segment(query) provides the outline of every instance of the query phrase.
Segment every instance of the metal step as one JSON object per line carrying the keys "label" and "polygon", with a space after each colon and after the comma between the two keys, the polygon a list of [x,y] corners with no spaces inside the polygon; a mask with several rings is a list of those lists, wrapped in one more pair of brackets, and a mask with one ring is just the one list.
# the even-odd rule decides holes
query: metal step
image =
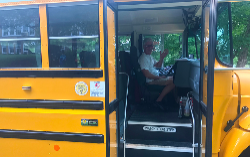
{"label": "metal step", "polygon": [[126,139],[133,139],[150,140],[163,141],[184,142],[188,142],[192,143],[193,138],[192,137],[192,124],[191,119],[179,119],[178,116],[178,112],[172,112],[168,113],[164,112],[151,112],[139,111],[135,111],[135,113],[133,114],[128,122],[126,130]]}
{"label": "metal step", "polygon": [[170,157],[177,157],[175,156],[182,157],[192,157],[193,153],[192,143],[178,142],[169,142],[153,141],[133,140],[127,140],[126,145],[126,149],[125,156],[128,157],[136,157],[134,156],[143,157],[161,157],[165,156]]}

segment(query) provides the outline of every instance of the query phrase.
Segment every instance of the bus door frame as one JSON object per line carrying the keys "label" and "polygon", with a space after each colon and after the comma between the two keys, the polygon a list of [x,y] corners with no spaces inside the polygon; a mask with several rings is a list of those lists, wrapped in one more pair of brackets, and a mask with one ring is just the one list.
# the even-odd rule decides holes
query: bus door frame
{"label": "bus door frame", "polygon": [[[120,140],[120,136],[119,111],[119,101],[120,103],[119,94],[119,86],[118,88],[119,82],[118,84],[119,77],[118,64],[119,66],[118,53],[118,5],[112,0],[100,0],[98,1],[103,1],[103,20],[104,48],[104,59],[105,79],[105,104],[106,124],[106,157],[110,157],[110,132],[109,117],[112,112],[113,114],[113,111],[117,111],[116,114],[116,131],[117,151],[117,156],[119,156]],[[110,103],[109,100],[109,71],[108,42],[108,25],[107,12],[108,7],[114,12],[115,16],[115,35],[116,47],[115,51],[116,67],[116,99]]]}
{"label": "bus door frame", "polygon": [[[217,28],[216,30],[217,24],[217,0],[206,0],[207,1],[203,1],[202,8],[202,24],[201,43],[200,64],[200,83],[199,102],[202,113],[206,118],[206,134],[205,153],[205,157],[212,157],[212,138],[213,116],[213,103],[214,81],[214,68],[215,60],[216,46]],[[208,58],[204,57],[204,51],[205,19],[205,12],[204,8],[208,5],[210,5],[209,11],[209,35],[208,54]],[[207,77],[207,89],[206,93],[204,93],[203,88],[203,77]],[[207,104],[203,102],[203,94],[207,94]],[[206,59],[208,64],[204,66],[205,60]],[[201,156],[202,152],[200,149],[200,154]],[[202,146],[197,146],[200,147]]]}

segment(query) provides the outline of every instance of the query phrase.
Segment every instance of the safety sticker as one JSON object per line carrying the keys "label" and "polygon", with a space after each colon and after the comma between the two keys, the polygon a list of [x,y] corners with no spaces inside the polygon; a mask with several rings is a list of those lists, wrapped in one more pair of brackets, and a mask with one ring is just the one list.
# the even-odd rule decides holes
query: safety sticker
{"label": "safety sticker", "polygon": [[86,95],[88,91],[88,87],[86,83],[81,81],[77,83],[76,83],[75,87],[75,91],[78,95],[82,96]]}
{"label": "safety sticker", "polygon": [[90,81],[90,96],[93,97],[105,97],[105,82],[103,81]]}

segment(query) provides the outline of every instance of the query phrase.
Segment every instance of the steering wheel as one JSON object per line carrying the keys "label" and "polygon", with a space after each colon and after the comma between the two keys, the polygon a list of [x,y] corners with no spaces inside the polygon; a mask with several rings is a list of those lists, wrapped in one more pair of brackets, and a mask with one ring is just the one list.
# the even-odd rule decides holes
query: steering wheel
{"label": "steering wheel", "polygon": [[167,71],[167,72],[165,76],[173,76],[174,74],[174,65],[168,70]]}

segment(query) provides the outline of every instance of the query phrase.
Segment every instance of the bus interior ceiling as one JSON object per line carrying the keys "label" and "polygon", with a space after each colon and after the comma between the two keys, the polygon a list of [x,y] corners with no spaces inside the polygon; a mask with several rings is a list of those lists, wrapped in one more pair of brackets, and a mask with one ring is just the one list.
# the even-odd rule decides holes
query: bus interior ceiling
{"label": "bus interior ceiling", "polygon": [[167,34],[182,33],[185,29],[191,22],[196,21],[196,18],[201,16],[202,10],[201,6],[203,2],[199,1],[194,1],[190,2],[183,2],[169,3],[149,4],[127,5],[118,5],[118,34],[121,35],[131,34],[131,32],[136,32],[137,34],[154,35]]}

